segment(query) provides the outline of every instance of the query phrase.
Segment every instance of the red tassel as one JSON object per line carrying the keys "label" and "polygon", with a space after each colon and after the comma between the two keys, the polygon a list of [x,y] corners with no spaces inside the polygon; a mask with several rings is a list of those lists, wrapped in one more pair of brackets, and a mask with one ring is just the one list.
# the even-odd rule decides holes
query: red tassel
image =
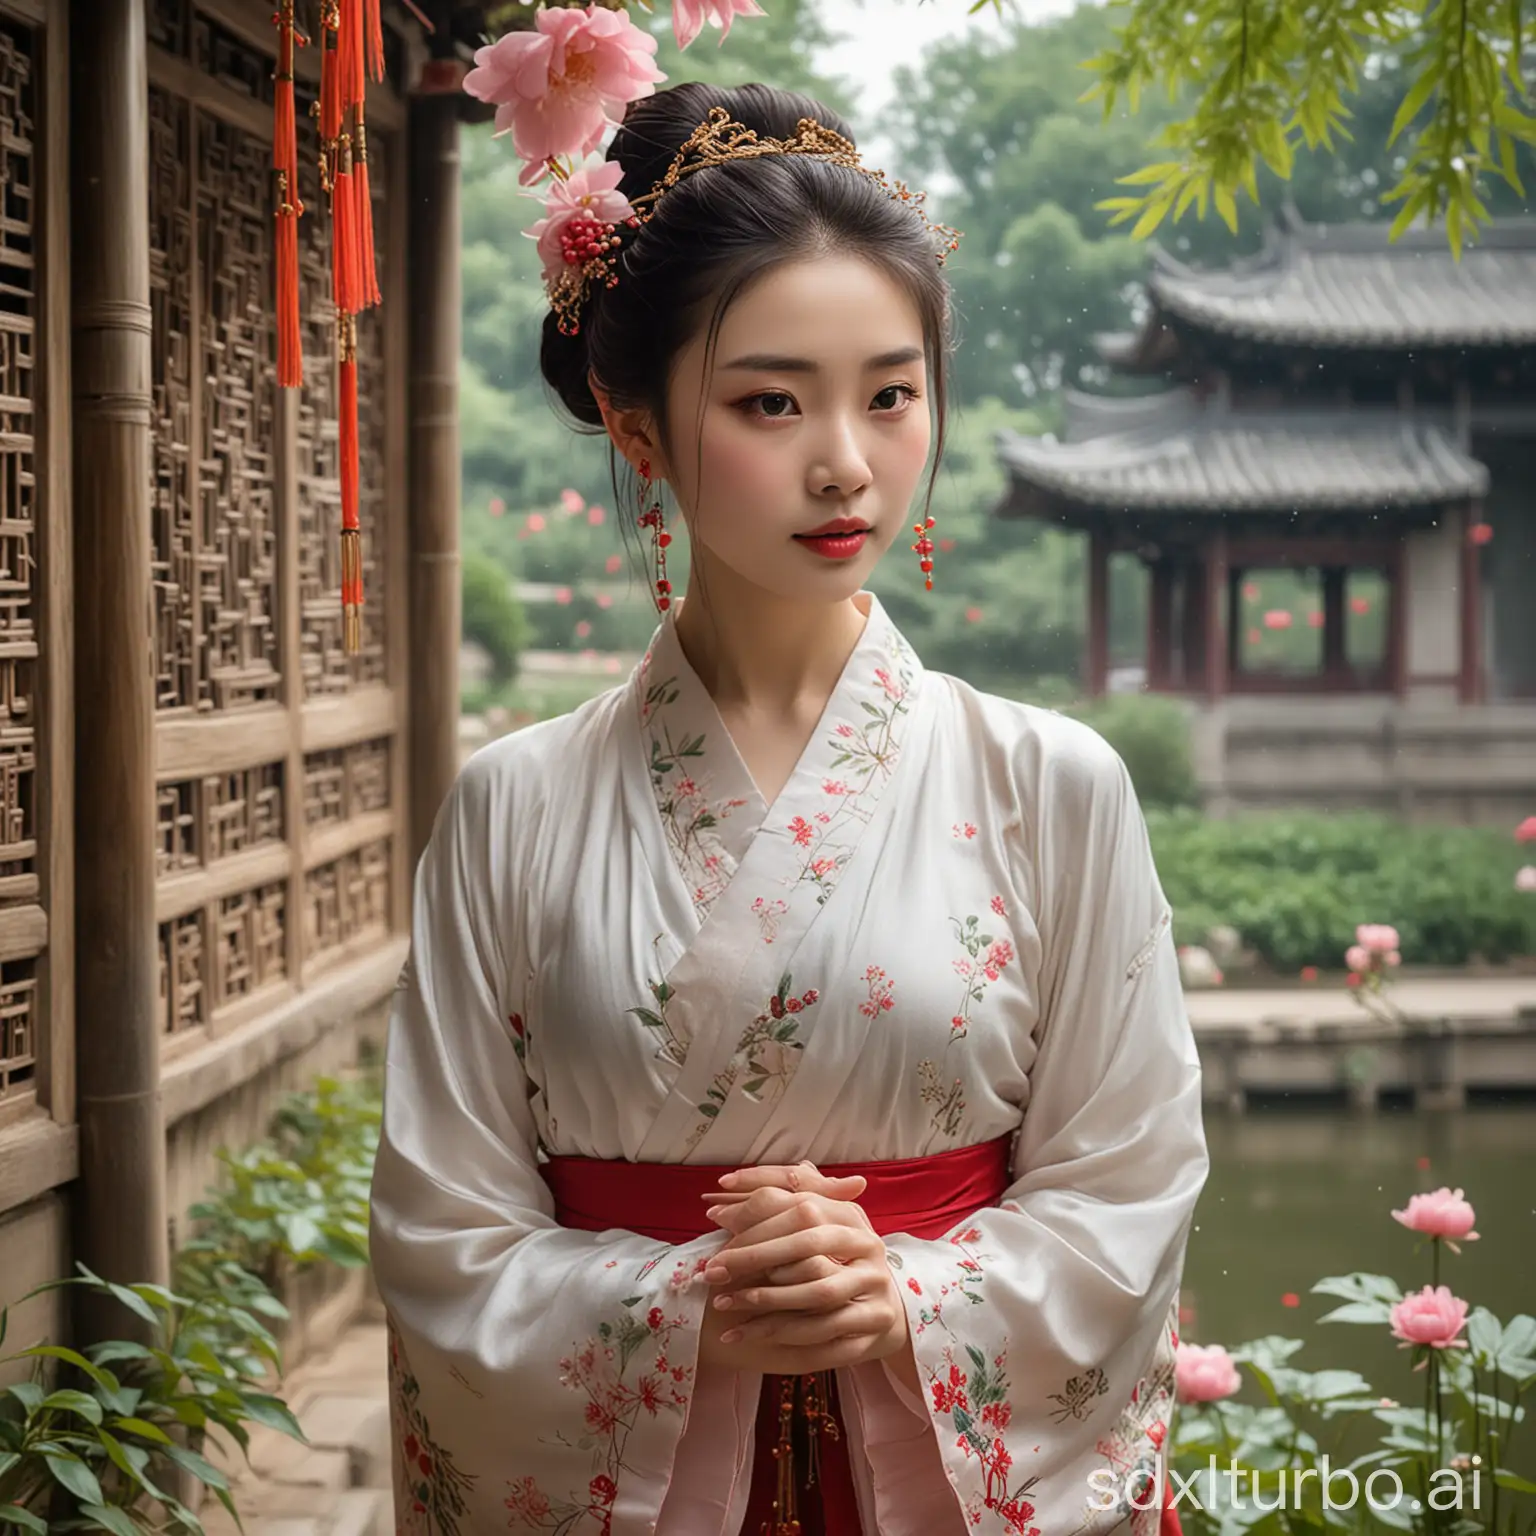
{"label": "red tassel", "polygon": [[338,323],[341,346],[339,377],[339,467],[342,509],[341,540],[342,571],[341,594],[344,624],[344,651],[355,655],[361,649],[361,611],[363,600],[359,510],[359,446],[357,372],[354,325],[350,317],[342,316]]}
{"label": "red tassel", "polygon": [[329,9],[322,24],[322,71],[319,103],[321,138],[328,147],[340,134],[342,111],[339,87],[338,37],[336,27],[337,15],[334,9]]}
{"label": "red tassel", "polygon": [[363,0],[339,0],[339,54],[338,71],[342,112],[363,102],[365,90],[365,76]]}
{"label": "red tassel", "polygon": [[377,279],[374,228],[369,170],[363,125],[359,121],[358,132],[359,153],[355,162],[354,177],[357,202],[356,236],[359,261],[359,294],[362,307],[381,304],[382,298]]}
{"label": "red tassel", "polygon": [[382,82],[386,76],[386,66],[380,0],[367,0],[367,36],[369,73],[374,80]]}
{"label": "red tassel", "polygon": [[273,166],[277,174],[276,255],[277,357],[278,384],[285,389],[302,385],[302,344],[300,331],[297,227],[302,208],[299,198],[293,63],[296,36],[292,0],[284,0],[274,20],[279,30],[277,69],[275,73]]}
{"label": "red tassel", "polygon": [[333,299],[339,311],[347,315],[354,315],[360,306],[357,301],[357,259],[356,202],[350,165],[346,163],[344,150],[342,166],[334,177],[332,200],[333,222]]}

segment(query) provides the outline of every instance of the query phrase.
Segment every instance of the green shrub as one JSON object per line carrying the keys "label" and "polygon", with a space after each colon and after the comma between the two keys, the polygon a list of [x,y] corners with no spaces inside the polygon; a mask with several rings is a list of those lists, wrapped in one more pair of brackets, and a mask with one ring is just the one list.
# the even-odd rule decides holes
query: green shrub
{"label": "green shrub", "polygon": [[1292,973],[1309,964],[1339,970],[1358,923],[1389,923],[1400,932],[1404,963],[1411,965],[1459,965],[1478,958],[1495,963],[1536,952],[1536,901],[1513,888],[1520,850],[1505,833],[1462,827],[1415,827],[1367,814],[1324,815],[1288,813],[1209,821],[1192,811],[1148,811],[1148,821],[1160,876],[1175,913],[1175,936],[1180,943],[1199,943],[1213,923],[1231,923],[1261,958],[1278,971]]}
{"label": "green shrub", "polygon": [[494,682],[507,683],[516,677],[521,654],[527,643],[527,621],[522,607],[513,594],[509,575],[496,561],[486,556],[472,553],[464,556],[462,568],[462,631],[464,638],[478,644],[489,656]]}
{"label": "green shrub", "polygon": [[1098,732],[1122,756],[1143,807],[1169,809],[1196,805],[1199,801],[1187,716],[1176,700],[1150,695],[1111,695],[1070,711]]}

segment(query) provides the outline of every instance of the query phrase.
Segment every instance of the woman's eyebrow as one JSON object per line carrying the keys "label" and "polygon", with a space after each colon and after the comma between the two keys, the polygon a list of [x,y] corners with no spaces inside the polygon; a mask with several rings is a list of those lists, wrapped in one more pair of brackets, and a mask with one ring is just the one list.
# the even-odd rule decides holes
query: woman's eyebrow
{"label": "woman's eyebrow", "polygon": [[[725,370],[802,373],[814,374],[821,371],[821,366],[813,360],[775,354],[747,354],[722,365]],[[922,347],[906,346],[880,354],[867,360],[864,366],[867,372],[901,366],[923,360],[924,354]]]}

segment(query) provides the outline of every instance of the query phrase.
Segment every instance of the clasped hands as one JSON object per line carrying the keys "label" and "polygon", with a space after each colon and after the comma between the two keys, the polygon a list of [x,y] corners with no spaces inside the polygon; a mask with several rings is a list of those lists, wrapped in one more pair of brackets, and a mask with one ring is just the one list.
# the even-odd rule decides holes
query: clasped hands
{"label": "clasped hands", "polygon": [[767,1166],[742,1169],[722,1176],[719,1191],[706,1194],[707,1216],[731,1236],[703,1272],[710,1289],[700,1347],[700,1361],[736,1370],[788,1375],[827,1370],[904,1354],[910,1362],[906,1313],[887,1262],[885,1246],[855,1201],[867,1185],[863,1177],[829,1178],[807,1162],[792,1167]]}

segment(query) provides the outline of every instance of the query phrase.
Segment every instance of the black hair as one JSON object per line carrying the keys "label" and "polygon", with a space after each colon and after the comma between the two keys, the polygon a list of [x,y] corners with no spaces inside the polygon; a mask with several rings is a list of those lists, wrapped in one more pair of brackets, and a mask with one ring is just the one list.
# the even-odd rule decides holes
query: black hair
{"label": "black hair", "polygon": [[[562,334],[552,312],[544,320],[540,362],[543,375],[579,427],[600,432],[603,422],[588,380],[591,374],[619,408],[645,408],[666,442],[669,435],[666,402],[673,362],[706,322],[711,349],[727,308],[750,282],[787,261],[836,252],[857,255],[888,275],[912,298],[921,318],[937,427],[934,473],[944,441],[949,323],[948,287],[939,268],[937,242],[917,213],[857,169],[809,156],[785,155],[726,162],[683,178],[660,199],[649,222],[624,236],[617,286],[595,288],[582,308],[578,335]],[[841,117],[810,97],[755,83],[727,89],[689,81],[631,104],[606,156],[624,167],[619,189],[631,201],[643,196],[663,177],[681,146],[716,106],[761,137],[790,138],[805,117],[852,140],[852,130]]]}

